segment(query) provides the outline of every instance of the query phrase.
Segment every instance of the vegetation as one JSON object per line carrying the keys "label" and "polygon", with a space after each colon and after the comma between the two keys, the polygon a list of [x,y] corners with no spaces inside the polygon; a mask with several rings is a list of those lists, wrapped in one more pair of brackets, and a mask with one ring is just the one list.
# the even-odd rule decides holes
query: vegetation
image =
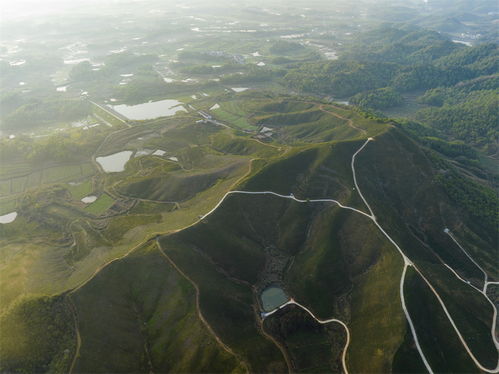
{"label": "vegetation", "polygon": [[307,92],[319,92],[327,94],[332,94],[338,97],[348,97],[364,91],[371,90],[387,86],[394,76],[397,66],[391,63],[377,62],[370,62],[362,63],[345,60],[339,60],[330,62],[317,62],[304,64],[297,69],[293,69],[288,72],[284,78],[288,85],[292,88]]}
{"label": "vegetation", "polygon": [[499,49],[496,44],[491,43],[470,47],[466,47],[453,43],[438,33],[407,26],[382,26],[358,37],[347,52],[338,61],[307,63],[288,71],[284,79],[290,87],[304,92],[319,92],[337,97],[350,97],[351,102],[363,108],[375,110],[382,110],[403,105],[402,94],[408,92],[423,91],[423,95],[417,100],[421,103],[437,107],[419,109],[415,116],[417,120],[440,131],[447,140],[460,140],[485,150],[491,155],[497,152],[497,75]]}
{"label": "vegetation", "polygon": [[192,198],[195,194],[207,189],[214,185],[219,179],[226,178],[237,172],[242,165],[240,164],[234,164],[218,170],[201,174],[183,175],[172,173],[165,176],[159,176],[157,175],[146,178],[141,178],[137,181],[129,180],[126,186],[120,189],[122,194],[133,197],[137,197],[156,201],[175,202],[181,202]]}
{"label": "vegetation", "polygon": [[[426,356],[435,372],[478,372],[422,274],[440,296],[474,355],[485,367],[493,367],[499,358],[491,335],[493,308],[480,292],[469,286],[484,287],[481,266],[491,281],[498,281],[497,259],[499,215],[497,153],[498,46],[493,1],[382,2],[364,1],[360,10],[345,1],[318,7],[299,0],[291,7],[282,1],[242,6],[229,1],[215,2],[207,9],[179,6],[167,13],[135,1],[80,11],[76,3],[64,20],[45,9],[35,22],[6,17],[0,48],[0,128],[0,215],[17,212],[14,221],[0,224],[0,373],[318,373],[343,371],[342,354],[350,373],[426,371],[402,309],[401,291]],[[138,104],[165,99],[177,99],[186,110],[173,116],[140,121],[123,121],[102,109],[105,105]],[[261,293],[273,286],[308,309],[290,304],[265,318]],[[107,173],[95,163],[96,158],[127,150],[133,154],[121,172]],[[345,353],[346,332],[339,322],[320,324],[306,310],[318,318],[344,321],[351,340]],[[235,191],[270,191],[284,195],[227,193]],[[89,194],[98,198],[89,205],[80,200]],[[400,281],[406,261],[416,266],[408,266],[404,284]],[[497,299],[497,288],[489,284],[488,295]],[[362,196],[368,201],[375,217],[367,217],[368,208]]]}
{"label": "vegetation", "polygon": [[452,169],[436,176],[436,181],[445,188],[446,191],[453,201],[458,202],[470,214],[482,224],[493,230],[499,226],[499,199],[497,195],[493,190],[475,182],[467,180],[455,170]]}
{"label": "vegetation", "polygon": [[2,128],[10,130],[23,130],[28,128],[39,127],[43,125],[51,124],[62,121],[74,121],[84,118],[90,114],[90,104],[81,100],[54,100],[47,102],[38,101],[31,103],[22,105],[14,111],[2,119]]}
{"label": "vegetation", "polygon": [[269,49],[270,52],[274,54],[279,54],[283,55],[290,54],[290,53],[303,50],[303,46],[297,43],[290,42],[282,40],[278,40],[280,41],[275,42]]}
{"label": "vegetation", "polygon": [[[412,122],[398,124],[367,112],[315,101],[248,92],[231,101],[226,94],[199,100],[199,108],[210,108],[214,102],[221,105],[212,114],[226,121],[229,128],[196,122],[197,116],[149,121],[108,134],[103,131],[97,140],[75,133],[33,141],[21,137],[8,144],[23,162],[32,165],[15,145],[54,163],[39,177],[49,182],[78,171],[80,184],[48,185],[18,202],[19,220],[2,228],[3,243],[9,243],[0,260],[5,261],[7,278],[0,279],[0,290],[8,290],[8,304],[26,292],[25,286],[37,274],[37,287],[55,295],[88,281],[72,292],[82,344],[74,372],[160,371],[167,372],[242,372],[246,370],[286,373],[288,363],[275,341],[279,342],[296,372],[321,372],[339,369],[345,331],[337,324],[320,326],[299,308],[287,308],[261,323],[259,293],[273,283],[283,288],[286,293],[311,309],[320,318],[338,318],[348,324],[351,338],[347,359],[349,370],[386,372],[416,361],[407,344],[406,329],[399,299],[399,284],[403,263],[399,254],[367,218],[326,203],[299,203],[273,196],[230,195],[212,214],[194,226],[200,215],[210,212],[228,190],[270,191],[302,198],[334,198],[349,206],[366,209],[353,186],[350,163],[352,155],[369,136],[375,136],[356,160],[357,177],[380,222],[445,295],[450,284],[449,274],[434,267],[438,257],[473,279],[477,272],[466,258],[457,256],[442,236],[442,218],[451,229],[458,227],[472,238],[478,261],[486,261],[494,255],[485,249],[494,245],[494,226],[482,223],[491,220],[494,201],[489,190],[450,167],[438,154],[455,159],[465,156],[471,168],[479,153],[461,142],[448,142],[437,137],[440,131]],[[122,173],[105,174],[93,171],[93,178],[83,177],[80,164],[61,163],[73,145],[87,165],[92,156],[124,150],[165,150],[165,156],[138,156],[130,160]],[[488,331],[487,313],[472,313],[472,308],[455,309],[465,299],[461,291],[455,303],[449,302],[464,331]],[[438,328],[442,344],[449,339],[443,324],[425,311],[419,314],[421,328]],[[483,339],[472,347],[491,360],[488,342]],[[270,127],[273,133],[270,139],[253,139],[263,127]],[[91,193],[100,197],[84,208],[78,199]],[[380,100],[396,92],[388,88],[371,93]],[[12,242],[29,222],[31,236]],[[45,246],[25,244],[43,235]],[[48,288],[55,273],[60,278],[57,287]],[[45,355],[59,365],[58,352]],[[63,336],[74,343],[74,332],[66,332]],[[30,270],[25,274],[19,271],[19,263]],[[474,212],[473,206],[493,207]],[[459,348],[452,344],[445,356]],[[234,353],[227,352],[214,335]],[[236,130],[244,122],[247,132]],[[462,203],[463,208],[455,209],[456,200]],[[12,368],[23,367],[14,359]],[[15,262],[6,254],[15,252]]]}
{"label": "vegetation", "polygon": [[308,313],[295,306],[291,306],[275,314],[264,321],[264,328],[277,339],[279,343],[285,347],[290,357],[294,372],[314,373],[335,372],[341,372],[341,354],[345,341],[346,337],[345,333],[341,331],[342,327],[333,322],[326,327],[313,320]]}
{"label": "vegetation", "polygon": [[30,296],[19,299],[0,315],[0,324],[2,332],[0,336],[0,366],[2,372],[17,373],[52,372],[64,372],[68,370],[75,348],[75,336],[72,312],[64,296],[53,297],[43,296]]}
{"label": "vegetation", "polygon": [[[454,104],[445,104],[438,108],[430,108],[424,109],[418,112],[416,118],[420,121],[433,127],[441,131],[452,138],[468,142],[473,145],[478,146],[485,146],[489,144],[495,151],[494,145],[499,134],[497,128],[498,109],[497,104],[497,92],[491,91],[479,91],[479,94],[475,93],[468,95]],[[425,99],[434,102],[437,100],[434,93],[430,93]]]}
{"label": "vegetation", "polygon": [[96,215],[101,215],[107,211],[114,203],[115,201],[110,196],[106,194],[102,194],[98,199],[86,207],[85,210],[89,213]]}
{"label": "vegetation", "polygon": [[220,81],[224,84],[238,84],[257,83],[266,82],[285,76],[285,70],[275,69],[269,69],[258,67],[251,67],[245,73],[241,74],[236,73],[224,76]]}
{"label": "vegetation", "polygon": [[[82,338],[82,344],[75,368],[77,372],[113,372],[134,370],[140,372],[151,370],[155,371],[176,373],[180,372],[243,373],[243,367],[234,357],[223,349],[200,319],[196,307],[196,295],[194,287],[176,271],[158,251],[154,242],[137,250],[125,260],[108,267],[93,281],[72,295],[78,310],[80,331]],[[112,305],[122,305],[118,309]],[[105,339],[101,334],[105,331]]]}
{"label": "vegetation", "polygon": [[68,188],[70,192],[73,199],[78,200],[79,200],[88,195],[92,192],[92,186],[91,181],[87,180],[87,181],[79,183],[68,185]]}
{"label": "vegetation", "polygon": [[388,108],[401,105],[403,101],[402,97],[394,89],[388,88],[384,88],[357,94],[350,99],[352,103],[366,109],[375,109],[375,110]]}
{"label": "vegetation", "polygon": [[[425,352],[432,368],[436,370],[449,370],[445,368],[452,368],[453,372],[466,373],[471,373],[478,372],[458,340],[447,319],[443,316],[443,312],[434,296],[421,278],[412,271],[410,271],[406,287],[412,291],[407,293],[408,297],[407,304],[411,314],[415,320],[415,326],[417,330],[423,332],[418,335],[422,345],[426,347]],[[427,305],[429,308],[422,308],[421,305]],[[428,331],[433,331],[429,335]]]}

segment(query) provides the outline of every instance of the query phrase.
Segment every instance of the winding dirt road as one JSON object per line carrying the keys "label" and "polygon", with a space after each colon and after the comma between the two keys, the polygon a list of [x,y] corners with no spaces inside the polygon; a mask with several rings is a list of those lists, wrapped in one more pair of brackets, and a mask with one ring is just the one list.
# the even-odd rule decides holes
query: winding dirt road
{"label": "winding dirt road", "polygon": [[[447,318],[453,327],[467,353],[479,369],[485,372],[494,374],[499,372],[499,359],[496,367],[493,369],[486,368],[479,362],[471,351],[461,333],[454,322],[441,297],[428,280],[411,260],[407,257],[402,249],[398,245],[382,227],[378,222],[371,207],[362,193],[358,183],[355,168],[355,161],[358,154],[374,139],[369,137],[353,155],[351,162],[351,168],[355,187],[367,209],[369,213],[363,211],[352,207],[346,206],[334,199],[298,199],[293,194],[287,195],[280,194],[272,191],[241,191],[235,190],[227,192],[221,199],[215,207],[190,226],[194,225],[203,220],[215,212],[227,197],[234,194],[255,195],[271,195],[282,198],[293,200],[300,203],[317,203],[330,202],[335,204],[341,208],[353,211],[370,219],[393,245],[402,257],[404,261],[404,265],[400,281],[400,295],[402,308],[409,326],[418,352],[428,372],[432,374],[434,373],[427,359],[419,342],[416,329],[413,323],[405,302],[404,287],[405,278],[408,267],[413,267],[418,274],[425,282],[436,297],[440,304]],[[499,282],[488,282],[488,278],[487,274],[472,258],[457,241],[449,231],[445,231],[463,251],[469,258],[484,273],[484,286],[482,291],[475,287],[458,275],[458,273],[448,265],[444,264],[454,275],[464,282],[483,294],[493,306],[494,310],[494,320],[492,324],[492,332],[494,343],[499,351],[499,345],[495,336],[495,321],[498,311],[486,294],[488,284],[498,284]],[[279,309],[291,304],[295,304],[305,310],[318,322],[322,324],[334,322],[342,325],[345,329],[347,333],[347,341],[342,353],[342,361],[344,373],[348,374],[346,359],[347,350],[350,342],[350,332],[347,325],[343,322],[337,319],[320,320],[306,307],[292,299],[273,311],[262,315],[265,318]],[[197,297],[197,305],[200,318],[214,336],[219,344],[230,353],[234,354],[218,337],[209,325],[202,315],[199,309],[199,302]],[[199,295],[199,291],[196,284],[186,276],[160,248],[163,255],[181,274],[193,284],[196,289],[197,295]],[[81,285],[73,291],[81,287]]]}
{"label": "winding dirt road", "polygon": [[280,310],[289,305],[295,305],[301,308],[307,312],[314,320],[320,324],[338,323],[345,329],[346,333],[346,342],[342,352],[342,366],[345,374],[349,373],[347,368],[346,359],[346,355],[348,347],[350,343],[350,332],[346,324],[342,321],[338,319],[333,318],[325,320],[318,319],[312,312],[312,311],[303,305],[297,302],[292,298],[287,302],[271,311],[266,313],[262,313],[262,318],[264,319]]}
{"label": "winding dirt road", "polygon": [[319,110],[334,116],[340,119],[345,120],[348,126],[354,129],[360,131],[363,135],[367,134],[367,131],[364,129],[357,127],[351,119],[344,117],[334,112],[329,111],[326,109],[324,109],[324,105],[320,105]]}
{"label": "winding dirt road", "polygon": [[[269,191],[229,191],[212,210],[200,218],[201,221],[212,214],[223,202],[227,196],[234,194],[259,195],[272,195],[283,198],[290,199],[302,203],[333,202],[341,208],[350,210],[368,217],[378,228],[388,240],[392,243],[404,260],[404,265],[400,281],[400,295],[403,311],[410,328],[416,347],[426,369],[432,374],[434,373],[421,347],[417,334],[416,329],[406,306],[404,291],[404,283],[408,267],[413,267],[418,274],[425,282],[436,297],[440,304],[447,318],[451,324],[466,351],[477,367],[481,370],[488,373],[499,373],[499,359],[497,366],[492,369],[484,367],[476,358],[470,349],[439,294],[414,263],[408,258],[400,247],[378,222],[371,207],[364,196],[358,184],[355,168],[355,160],[357,155],[374,139],[369,137],[354,154],[351,161],[351,166],[355,187],[359,195],[369,211],[369,214],[355,208],[343,205],[339,201],[332,199],[298,199],[293,194],[285,195]],[[494,306],[494,320],[492,324],[492,333],[494,338],[494,342],[497,348],[497,343],[494,332],[495,328],[495,318],[497,314],[496,308]],[[485,284],[484,289],[480,291],[483,295],[488,284],[496,284],[499,282],[487,282],[487,274],[480,268],[484,272],[485,278]],[[293,304],[299,305],[313,315],[308,309],[292,300],[277,309]],[[348,330],[347,324],[335,319],[329,320],[341,323]],[[345,346],[342,357],[346,357],[347,346]],[[446,264],[446,265],[453,273],[457,275],[456,271]],[[476,265],[479,265],[464,251]],[[347,374],[346,362],[345,362],[344,369]],[[460,246],[463,251],[465,250]]]}

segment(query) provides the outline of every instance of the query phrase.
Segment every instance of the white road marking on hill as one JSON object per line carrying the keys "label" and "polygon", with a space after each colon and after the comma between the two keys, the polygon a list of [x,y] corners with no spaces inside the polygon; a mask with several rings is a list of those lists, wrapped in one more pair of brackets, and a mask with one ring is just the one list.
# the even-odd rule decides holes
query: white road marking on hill
{"label": "white road marking on hill", "polygon": [[453,234],[451,233],[449,229],[445,228],[444,231],[455,243],[462,251],[484,275],[484,285],[483,289],[484,291],[488,282],[488,276],[484,269],[476,262],[460,244],[455,238]]}
{"label": "white road marking on hill", "polygon": [[[355,166],[355,158],[366,146],[374,138],[368,138],[352,157],[351,166],[355,187],[365,205],[369,209],[370,215],[364,212],[355,208],[343,205],[335,199],[298,199],[293,194],[285,195],[269,191],[231,191],[227,192],[215,208],[200,218],[202,220],[209,216],[220,206],[227,196],[234,194],[263,195],[272,195],[283,198],[290,199],[302,203],[331,202],[335,203],[341,208],[351,210],[363,215],[369,218],[395,247],[405,261],[400,283],[400,294],[402,306],[405,315],[415,342],[417,349],[424,364],[429,373],[433,374],[433,371],[422,349],[417,336],[416,330],[406,306],[404,292],[404,284],[407,267],[412,266],[425,282],[436,297],[440,304],[446,316],[468,354],[478,368],[488,373],[499,373],[499,359],[496,368],[492,369],[485,368],[476,358],[469,348],[461,333],[455,324],[441,297],[428,280],[411,260],[407,257],[403,251],[381,226],[378,222],[369,204],[362,193],[357,181]],[[479,268],[484,273],[485,279],[485,283],[483,294],[489,284],[498,284],[499,282],[487,282],[487,275],[483,269],[474,261],[460,245],[456,242],[459,246],[466,254]],[[497,349],[499,347],[494,333],[495,330],[497,311],[494,305],[494,319],[492,323],[492,331],[494,343]],[[445,264],[456,276],[458,274],[449,265]],[[280,307],[281,308],[292,303],[288,302]],[[345,349],[342,355],[346,356]],[[346,363],[343,368],[346,370]],[[463,278],[457,277],[463,281]]]}
{"label": "white road marking on hill", "polygon": [[495,333],[496,329],[496,324],[498,311],[496,305],[492,301],[487,294],[487,289],[489,284],[499,284],[499,282],[488,281],[488,276],[484,269],[474,260],[460,244],[450,231],[448,228],[443,231],[450,236],[450,237],[467,256],[482,272],[484,275],[484,285],[482,291],[470,283],[470,281],[466,280],[459,275],[456,271],[446,264],[445,264],[454,274],[457,278],[482,294],[491,305],[493,309],[493,318],[491,330],[491,334],[495,345],[499,351],[499,342]]}
{"label": "white road marking on hill", "polygon": [[[360,196],[370,213],[370,215],[358,209],[341,204],[339,201],[332,199],[298,199],[293,194],[285,195],[270,191],[228,191],[221,199],[214,208],[204,215],[200,217],[197,222],[186,227],[190,227],[202,221],[215,212],[216,210],[228,196],[233,194],[256,195],[271,195],[292,200],[301,203],[333,202],[341,208],[353,211],[369,218],[395,247],[402,257],[404,261],[404,265],[400,282],[400,294],[402,306],[406,319],[409,324],[417,349],[424,364],[429,373],[433,374],[433,371],[424,354],[420,345],[415,328],[409,313],[406,307],[404,293],[404,284],[407,268],[411,265],[425,282],[437,298],[449,321],[453,327],[467,353],[479,369],[488,373],[499,373],[499,359],[496,368],[490,369],[484,368],[472,353],[452,318],[439,294],[417,267],[404,253],[394,240],[390,237],[377,221],[373,211],[362,193],[358,185],[355,169],[355,158],[366,146],[374,138],[368,138],[354,154],[351,161],[351,166],[355,187]],[[459,276],[456,271],[446,264],[443,264],[449,269],[462,281],[481,292],[487,298],[494,308],[494,318],[492,326],[492,333],[495,346],[499,351],[499,346],[494,333],[496,324],[497,310],[486,294],[486,291],[489,284],[499,284],[499,282],[491,282],[487,281],[487,274],[470,256],[447,230],[446,232],[456,243],[470,259],[484,274],[485,281],[483,291],[479,290]],[[264,318],[274,313],[278,310],[290,304],[294,304],[304,309],[318,322],[323,324],[331,322],[336,322],[341,324],[347,331],[347,342],[342,353],[342,362],[345,373],[348,374],[346,362],[346,354],[350,339],[350,333],[346,324],[338,319],[321,320],[317,319],[309,309],[291,299],[291,300],[281,306],[273,311],[262,315]],[[75,288],[71,292],[76,291],[94,277],[91,277],[88,281]],[[109,263],[119,260],[115,259]],[[121,258],[126,257],[130,252]]]}

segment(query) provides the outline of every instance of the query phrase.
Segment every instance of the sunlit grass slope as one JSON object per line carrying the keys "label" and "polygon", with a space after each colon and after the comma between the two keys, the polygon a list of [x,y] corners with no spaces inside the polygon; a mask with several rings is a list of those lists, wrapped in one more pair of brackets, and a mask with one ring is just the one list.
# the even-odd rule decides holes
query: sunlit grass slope
{"label": "sunlit grass slope", "polygon": [[79,326],[82,343],[78,358],[76,362],[75,372],[170,372],[174,373],[209,372],[242,372],[243,368],[236,358],[221,347],[216,341],[199,318],[195,300],[196,296],[194,287],[176,271],[158,251],[154,241],[124,259],[111,265],[104,270],[91,282],[71,295],[78,311]]}

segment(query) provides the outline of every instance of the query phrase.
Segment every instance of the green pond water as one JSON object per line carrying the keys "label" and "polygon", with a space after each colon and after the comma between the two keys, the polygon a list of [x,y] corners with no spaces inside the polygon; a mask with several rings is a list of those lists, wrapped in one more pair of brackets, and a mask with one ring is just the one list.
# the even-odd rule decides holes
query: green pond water
{"label": "green pond water", "polygon": [[272,310],[287,302],[289,299],[282,289],[278,287],[273,286],[264,290],[261,295],[261,298],[263,309],[267,312]]}

